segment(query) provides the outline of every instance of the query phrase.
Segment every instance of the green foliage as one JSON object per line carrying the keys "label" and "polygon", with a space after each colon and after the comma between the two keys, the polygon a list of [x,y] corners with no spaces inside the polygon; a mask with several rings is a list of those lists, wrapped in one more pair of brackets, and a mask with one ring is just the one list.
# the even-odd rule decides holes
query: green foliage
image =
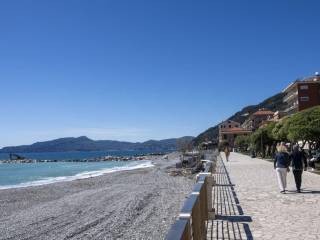
{"label": "green foliage", "polygon": [[200,134],[200,135],[193,139],[193,143],[196,147],[197,146],[203,142],[206,141],[216,141],[218,139],[219,131],[218,125],[215,126],[208,129],[204,132]]}
{"label": "green foliage", "polygon": [[314,146],[320,146],[320,105],[297,113],[282,119],[278,123],[273,122],[269,123],[266,127],[260,128],[251,135],[251,143],[254,149],[258,152],[264,157],[266,150],[268,155],[272,155],[276,143],[282,141],[295,143],[299,141],[308,142],[312,145],[317,144]]}
{"label": "green foliage", "polygon": [[219,144],[218,148],[220,149],[218,150],[222,150],[226,148],[225,147],[229,145],[229,142],[226,140],[222,140]]}
{"label": "green foliage", "polygon": [[275,140],[279,142],[284,141],[284,142],[288,141],[288,137],[287,139],[288,133],[288,119],[291,117],[286,117],[282,119],[279,122],[275,123],[274,128],[272,130],[272,135]]}
{"label": "green foliage", "polygon": [[298,140],[313,142],[319,142],[320,138],[320,107],[314,107],[301,112],[299,112],[293,115],[288,119],[285,121],[287,121],[288,129],[288,133],[287,137],[289,141],[295,142],[300,141]]}
{"label": "green foliage", "polygon": [[263,128],[258,128],[251,136],[251,143],[256,152],[260,152],[262,151],[264,143],[264,141],[267,137],[267,131]]}
{"label": "green foliage", "polygon": [[250,136],[246,135],[239,135],[241,136],[237,136],[234,143],[237,148],[240,148],[240,151],[247,151],[248,148],[251,142],[250,140]]}
{"label": "green foliage", "polygon": [[276,122],[271,122],[264,128],[266,129],[267,141],[269,144],[273,144],[276,140],[273,134],[273,131],[276,125]]}
{"label": "green foliage", "polygon": [[276,125],[276,123],[275,122],[271,122],[266,126],[255,131],[251,136],[251,144],[252,148],[262,156],[264,157],[266,153],[268,155],[272,155],[272,154],[276,140],[273,135],[273,131]]}

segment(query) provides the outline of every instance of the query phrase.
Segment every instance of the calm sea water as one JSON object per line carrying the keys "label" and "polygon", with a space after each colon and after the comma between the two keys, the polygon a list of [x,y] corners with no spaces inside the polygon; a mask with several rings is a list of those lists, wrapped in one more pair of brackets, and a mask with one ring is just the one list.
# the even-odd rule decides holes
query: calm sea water
{"label": "calm sea water", "polygon": [[[144,168],[153,166],[151,161],[144,160],[146,161],[119,161],[97,162],[61,162],[39,163],[31,163],[21,164],[17,163],[9,164],[6,163],[0,164],[0,189],[15,188],[20,187],[35,186],[47,184],[64,181],[68,181],[98,176],[111,172]],[[66,160],[91,158],[110,155],[117,156],[127,156],[148,153],[146,152],[136,151],[124,152],[116,151],[118,152],[81,152],[37,153],[24,153],[20,155],[33,159],[54,160]],[[0,159],[8,159],[8,154],[1,154]]]}
{"label": "calm sea water", "polygon": [[[148,151],[89,151],[91,152],[83,151],[77,151],[73,152],[52,152],[30,153],[19,153],[17,154],[30,159],[45,160],[69,160],[82,159],[98,157],[111,155],[112,156],[131,156],[139,154],[144,154],[151,153]],[[7,153],[0,153],[0,160],[4,160],[9,159],[9,154]]]}

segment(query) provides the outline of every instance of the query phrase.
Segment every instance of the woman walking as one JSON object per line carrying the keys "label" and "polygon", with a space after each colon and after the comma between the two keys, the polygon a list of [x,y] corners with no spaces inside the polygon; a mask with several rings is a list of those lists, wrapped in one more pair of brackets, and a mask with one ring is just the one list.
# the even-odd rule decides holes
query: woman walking
{"label": "woman walking", "polygon": [[224,151],[226,158],[227,163],[229,161],[230,151],[229,147],[230,146],[226,145]]}
{"label": "woman walking", "polygon": [[302,174],[303,170],[307,171],[307,161],[304,152],[299,150],[299,145],[295,145],[293,149],[293,151],[290,157],[291,157],[292,163],[292,168],[296,186],[297,192],[299,193],[301,192]]}
{"label": "woman walking", "polygon": [[277,177],[280,190],[280,193],[285,193],[287,185],[286,179],[287,175],[287,173],[289,170],[290,160],[289,155],[287,151],[287,149],[284,143],[282,142],[281,142],[277,149],[277,153],[275,157],[274,163],[274,167],[276,170]]}

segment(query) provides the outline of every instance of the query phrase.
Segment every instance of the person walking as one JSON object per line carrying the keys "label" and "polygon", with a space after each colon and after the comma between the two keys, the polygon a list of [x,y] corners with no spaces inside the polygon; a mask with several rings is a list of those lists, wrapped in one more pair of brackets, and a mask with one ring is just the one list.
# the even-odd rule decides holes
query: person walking
{"label": "person walking", "polygon": [[274,168],[276,171],[278,182],[280,190],[280,193],[285,193],[287,185],[286,176],[287,178],[287,173],[289,170],[290,160],[289,155],[287,151],[287,149],[284,143],[282,142],[281,142],[277,149],[277,151],[274,162]]}
{"label": "person walking", "polygon": [[230,151],[229,147],[230,146],[226,145],[224,151],[226,158],[227,163],[229,161]]}
{"label": "person walking", "polygon": [[299,146],[297,143],[294,147],[292,152],[290,156],[291,158],[291,164],[295,181],[297,192],[300,193],[301,191],[302,176],[303,170],[306,171],[307,169],[307,162],[306,157],[303,151],[300,151]]}

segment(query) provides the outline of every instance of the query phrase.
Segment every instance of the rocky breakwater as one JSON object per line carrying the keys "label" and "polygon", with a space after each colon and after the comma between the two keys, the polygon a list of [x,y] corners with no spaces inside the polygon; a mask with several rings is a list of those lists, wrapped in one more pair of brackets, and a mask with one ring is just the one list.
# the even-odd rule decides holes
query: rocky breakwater
{"label": "rocky breakwater", "polygon": [[165,155],[165,153],[153,153],[149,154],[142,155],[126,156],[103,156],[94,158],[76,159],[59,160],[51,159],[53,160],[33,159],[21,159],[9,160],[11,159],[5,160],[0,160],[0,163],[11,163],[9,164],[16,163],[39,163],[60,162],[93,162],[114,161],[135,161],[146,160],[150,158],[152,156],[158,156]]}

